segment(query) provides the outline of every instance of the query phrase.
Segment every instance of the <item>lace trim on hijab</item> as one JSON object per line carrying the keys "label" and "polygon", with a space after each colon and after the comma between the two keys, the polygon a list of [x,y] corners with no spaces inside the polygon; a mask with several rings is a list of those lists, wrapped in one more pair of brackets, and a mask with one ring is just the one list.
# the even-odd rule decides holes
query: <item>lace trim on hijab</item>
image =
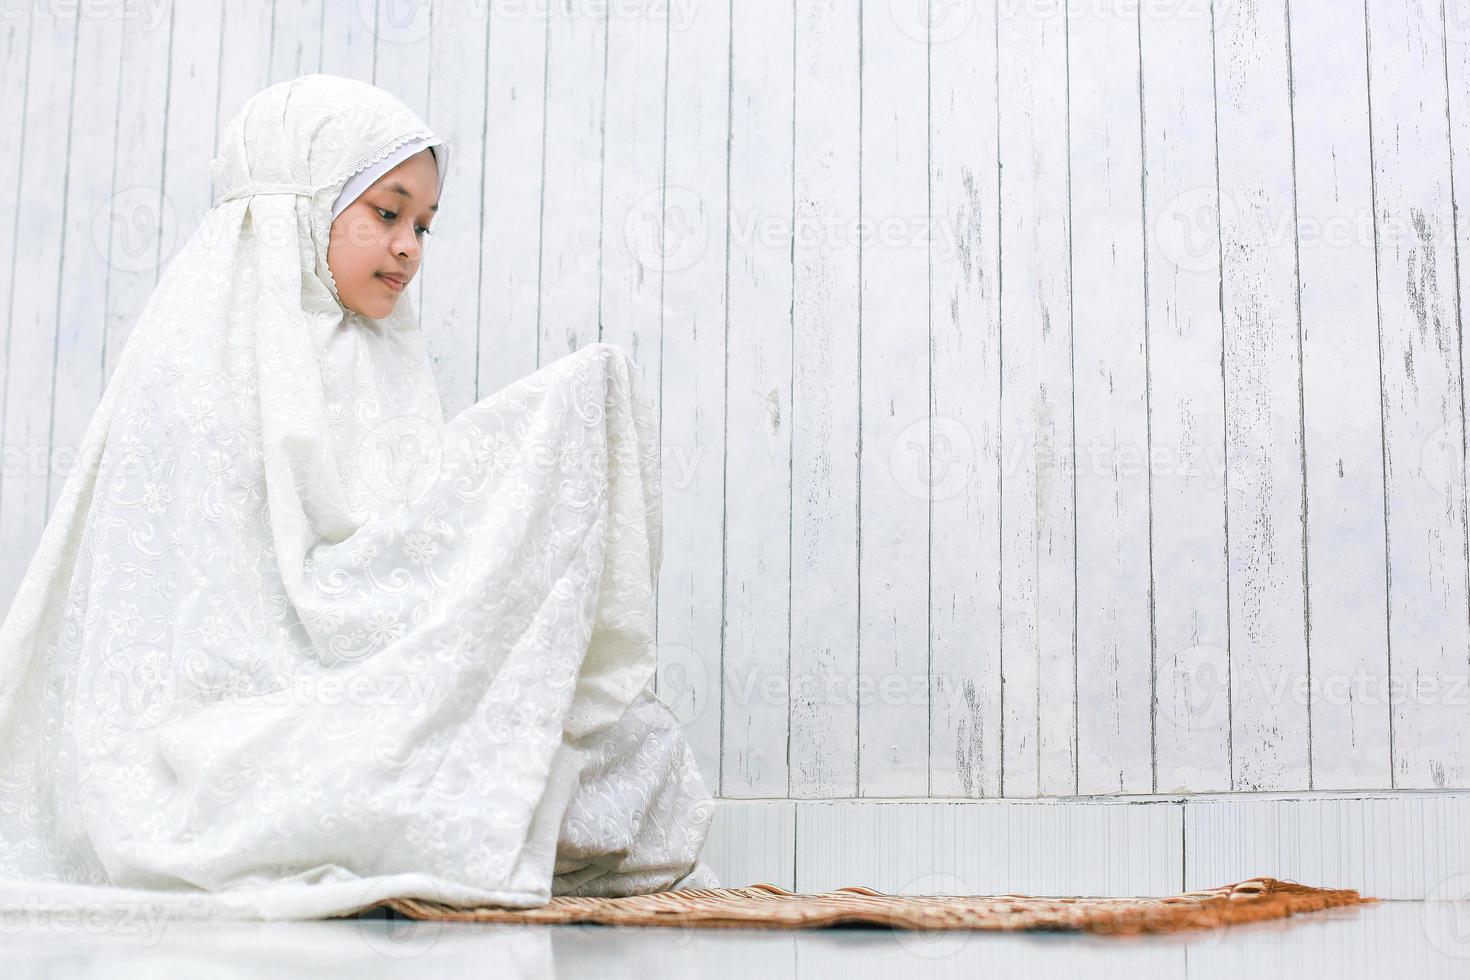
{"label": "lace trim on hijab", "polygon": [[[332,197],[327,198],[324,206],[313,205],[313,229],[318,241],[323,242],[323,256],[330,241],[330,229],[333,219],[331,213],[331,203],[337,193],[353,175],[382,160],[399,147],[412,140],[436,136],[430,130],[422,129],[400,135],[350,166],[338,171],[322,188],[333,190]],[[338,287],[327,263],[323,261],[319,270],[334,299],[342,306]]]}

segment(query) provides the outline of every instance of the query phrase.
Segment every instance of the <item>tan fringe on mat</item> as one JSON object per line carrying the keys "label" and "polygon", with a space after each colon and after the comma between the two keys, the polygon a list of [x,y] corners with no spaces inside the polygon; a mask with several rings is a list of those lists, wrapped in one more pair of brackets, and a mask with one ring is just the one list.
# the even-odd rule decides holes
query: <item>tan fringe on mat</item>
{"label": "tan fringe on mat", "polygon": [[1298,913],[1380,901],[1349,889],[1318,888],[1269,877],[1259,877],[1224,886],[1163,897],[1105,898],[1055,898],[1018,895],[984,896],[915,896],[886,894],[864,886],[847,886],[823,893],[798,894],[768,883],[713,889],[691,889],[615,898],[555,896],[545,905],[527,909],[497,908],[461,908],[418,899],[396,898],[377,903],[413,919],[552,924],[575,923],[640,926],[807,928],[851,924],[934,930],[1065,930],[1119,935],[1216,928],[1231,924],[1289,917]]}

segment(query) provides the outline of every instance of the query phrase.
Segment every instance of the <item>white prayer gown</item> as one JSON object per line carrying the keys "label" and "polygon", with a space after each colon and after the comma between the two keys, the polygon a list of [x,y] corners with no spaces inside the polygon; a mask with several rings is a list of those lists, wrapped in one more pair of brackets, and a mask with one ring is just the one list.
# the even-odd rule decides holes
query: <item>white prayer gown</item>
{"label": "white prayer gown", "polygon": [[699,858],[714,806],[675,717],[654,694],[653,586],[662,554],[657,422],[636,365],[620,346],[596,343],[564,356],[444,421],[422,334],[406,301],[380,321],[345,310],[325,262],[332,201],[349,176],[429,129],[399,100],[364,82],[312,74],[260,91],[228,126],[213,166],[216,203],[162,276],[128,339],[0,634],[0,902],[88,903],[202,917],[305,918],[345,914],[397,895],[461,904],[539,905],[555,894],[616,895],[719,884]]}

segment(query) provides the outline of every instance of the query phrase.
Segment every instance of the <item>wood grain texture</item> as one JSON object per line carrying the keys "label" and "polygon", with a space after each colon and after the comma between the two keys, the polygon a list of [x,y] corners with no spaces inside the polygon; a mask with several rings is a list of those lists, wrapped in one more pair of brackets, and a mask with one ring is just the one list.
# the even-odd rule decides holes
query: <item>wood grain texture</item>
{"label": "wood grain texture", "polygon": [[[930,504],[930,638],[929,795],[975,797],[999,795],[1001,764],[1001,581],[1001,459],[1002,345],[1000,307],[1000,130],[995,124],[998,100],[997,10],[987,6],[961,21],[959,6],[930,26],[930,122],[929,289],[933,359],[930,416],[923,453],[902,455],[897,461],[903,481],[922,490]],[[1065,687],[1070,690],[1072,658],[1069,643],[1061,666]],[[1064,783],[1071,788],[1070,738],[1064,740]]]}
{"label": "wood grain texture", "polygon": [[1154,639],[1154,791],[1230,789],[1228,582],[1223,454],[1225,403],[1222,352],[1218,189],[1213,116],[1198,109],[1213,102],[1214,75],[1211,25],[1208,16],[1187,17],[1189,0],[1178,0],[1140,20],[1143,81],[1142,109],[1144,152],[1145,315],[1148,323],[1149,453]]}
{"label": "wood grain texture", "polygon": [[[621,166],[650,167],[644,179],[657,182],[659,144],[652,147],[656,155],[635,160],[625,157],[639,136],[646,145],[653,120],[625,116],[636,99],[661,99],[662,83],[652,84],[637,71],[649,54],[639,48],[637,60],[617,66],[619,87],[629,90],[615,100],[625,117],[613,120],[614,99],[607,82],[615,67],[610,61],[609,32],[630,27],[601,13],[551,5],[546,20],[543,153],[540,192],[536,368],[590,343],[602,340],[603,291],[606,278],[619,279],[609,292],[622,298],[628,276],[638,288],[637,310],[644,311],[657,299],[657,271],[647,269],[627,249],[620,234],[632,189],[626,180],[606,185],[607,166],[618,167],[617,154],[625,154]],[[522,78],[523,97],[533,104],[538,96],[533,78]],[[641,124],[643,132],[618,136],[617,125]],[[506,25],[528,18],[524,12],[504,18]],[[650,378],[657,381],[656,361],[642,367],[655,369]],[[618,329],[630,327],[625,313]],[[656,307],[650,329],[657,331]],[[650,213],[657,218],[656,199]]]}
{"label": "wood grain texture", "polygon": [[1069,215],[1071,230],[1074,395],[1077,406],[1074,449],[1077,543],[1078,793],[1148,792],[1153,784],[1153,670],[1152,666],[1147,331],[1145,319],[1142,207],[1141,68],[1137,19],[1105,6],[1068,17]]}
{"label": "wood grain texture", "polygon": [[[538,368],[541,269],[544,265],[543,223],[546,157],[561,135],[547,132],[551,67],[549,63],[550,25],[547,19],[504,15],[500,4],[491,4],[488,16],[481,154],[481,184],[476,187],[458,179],[474,165],[455,147],[448,190],[467,198],[479,195],[478,213],[464,214],[464,219],[476,226],[479,239],[479,306],[476,339],[475,401],[495,392]],[[600,98],[581,101],[585,112],[600,113]],[[555,168],[557,188],[565,177]],[[445,402],[445,412],[456,411],[454,403]]]}
{"label": "wood grain texture", "polygon": [[723,626],[723,553],[728,529],[724,521],[726,361],[729,340],[726,290],[728,227],[726,160],[730,108],[729,91],[730,9],[725,3],[702,2],[685,7],[688,16],[669,30],[669,89],[682,94],[668,103],[668,129],[688,136],[666,144],[667,189],[661,222],[666,235],[659,253],[664,285],[662,352],[666,363],[679,366],[665,372],[662,385],[664,550],[659,593],[659,666],[655,692],[676,711],[703,774],[713,790],[720,763],[720,687],[717,674]]}
{"label": "wood grain texture", "polygon": [[[77,60],[94,68],[76,75],[73,89],[63,221],[57,226],[62,237],[55,365],[55,391],[68,394],[51,402],[50,472],[46,511],[50,512],[76,459],[88,424],[107,379],[104,323],[108,305],[112,233],[118,202],[129,206],[120,215],[157,213],[155,195],[146,195],[153,208],[133,191],[116,197],[112,166],[118,123],[116,116],[117,80],[123,53],[113,33],[115,26],[84,18],[77,26]],[[199,66],[201,91],[210,91],[215,70],[212,64]],[[205,139],[212,132],[214,109],[207,101],[201,122]],[[11,472],[0,477],[0,523],[7,522],[3,501]],[[208,170],[177,169],[208,187]],[[180,223],[170,225],[175,250],[182,243]],[[204,211],[196,206],[191,217],[195,223]]]}
{"label": "wood grain texture", "polygon": [[1307,507],[1308,631],[1312,684],[1312,785],[1320,789],[1390,785],[1386,581],[1384,534],[1383,429],[1373,233],[1373,181],[1366,71],[1347,73],[1338,66],[1365,61],[1365,25],[1359,9],[1328,2],[1294,0],[1291,7],[1293,119],[1298,213],[1303,216],[1298,236]]}
{"label": "wood grain texture", "polygon": [[[482,296],[489,271],[480,227],[489,152],[487,100],[489,88],[488,43],[491,30],[490,9],[447,3],[426,8],[432,29],[424,44],[415,47],[414,57],[428,67],[423,113],[427,124],[450,144],[448,184],[441,192],[441,205],[424,237],[420,278],[425,284],[418,295],[420,322],[438,325],[427,337],[443,409],[450,416],[477,401],[481,322],[502,322],[484,319]],[[545,45],[532,44],[529,71],[534,77]],[[440,61],[461,67],[455,75],[435,75],[431,67]],[[443,289],[430,285],[442,281]]]}
{"label": "wood grain texture", "polygon": [[1391,697],[1391,785],[1402,788],[1446,788],[1464,785],[1470,732],[1464,684],[1470,647],[1467,623],[1463,326],[1458,301],[1444,43],[1440,5],[1411,2],[1369,5],[1367,39],[1379,325],[1382,349],[1382,389],[1387,516],[1388,674],[1403,687]]}
{"label": "wood grain texture", "polygon": [[789,795],[790,698],[793,588],[792,383],[792,248],[789,230],[792,211],[793,22],[775,4],[732,6],[728,60],[730,83],[728,146],[728,336],[725,415],[723,643],[719,662],[721,735],[718,793],[735,797],[783,797]]}
{"label": "wood grain texture", "polygon": [[162,270],[209,206],[209,163],[224,125],[264,85],[318,70],[370,80],[398,94],[453,143],[449,183],[416,291],[446,412],[454,413],[565,353],[600,339],[627,347],[661,410],[666,540],[658,598],[659,688],[684,723],[712,790],[748,800],[1017,798],[1251,791],[1470,789],[1470,538],[1467,534],[1462,260],[1470,225],[1457,210],[1470,176],[1470,0],[1311,0],[1123,5],[777,2],[602,5],[221,0],[106,18],[41,7],[0,20],[0,126],[0,306],[5,316],[0,368],[0,595],[8,606],[117,356]]}
{"label": "wood grain texture", "polygon": [[1079,681],[1074,440],[1073,330],[1067,91],[1067,23],[1057,6],[1045,17],[999,16],[996,28],[999,99],[996,115],[999,148],[998,257],[1000,391],[994,410],[998,420],[999,553],[976,552],[975,564],[996,563],[1002,614],[998,642],[999,691],[991,693],[976,683],[975,698],[998,696],[1001,722],[995,795],[1022,797],[1075,793],[1078,789],[1077,736]]}
{"label": "wood grain texture", "polygon": [[[7,557],[0,587],[13,596],[50,513],[49,485],[64,478],[64,473],[54,475],[53,414],[55,409],[61,293],[60,283],[68,191],[69,140],[73,115],[72,94],[80,19],[58,10],[46,10],[33,16],[24,35],[25,83],[14,91],[25,107],[17,138],[4,141],[22,155],[16,175],[14,206],[1,224],[13,237],[4,353],[6,364],[3,408],[5,463],[4,487],[0,494],[0,553]],[[122,232],[141,255],[141,270],[132,275],[151,277],[158,235],[151,233],[159,211],[159,182],[156,168],[150,178],[151,190],[129,201],[137,222]],[[155,109],[161,103],[166,65],[154,74],[159,86],[152,94]],[[155,161],[160,147],[155,140],[152,147]],[[143,140],[128,144],[135,151]],[[159,34],[167,40],[166,26]]]}
{"label": "wood grain texture", "polygon": [[860,800],[792,801],[720,800],[703,855],[724,887],[738,887],[765,881],[805,893],[859,884],[894,894],[1062,895],[1123,896],[1163,895],[1218,886],[1263,874],[1393,900],[1463,900],[1470,877],[1470,854],[1462,829],[1470,813],[1470,796],[1463,792],[1403,792],[1234,793],[1058,800]]}
{"label": "wood grain texture", "polygon": [[[927,17],[913,21],[901,15],[911,4],[865,9],[861,19],[860,214],[859,425],[859,571],[857,703],[859,796],[926,795],[930,768],[929,542],[931,527],[926,484],[931,424],[932,341],[929,285],[931,245],[928,229],[928,68]],[[909,479],[916,465],[927,469],[917,484]]]}
{"label": "wood grain texture", "polygon": [[1310,703],[1297,692],[1310,674],[1305,632],[1305,498],[1302,472],[1300,319],[1297,302],[1298,276],[1293,227],[1298,215],[1294,186],[1286,6],[1284,0],[1253,5],[1221,5],[1214,26],[1215,87],[1219,153],[1220,241],[1224,331],[1226,522],[1229,577],[1231,788],[1244,790],[1310,787]]}
{"label": "wood grain texture", "polygon": [[790,617],[792,694],[790,796],[805,798],[858,794],[857,700],[858,638],[859,253],[859,105],[852,95],[860,85],[860,26],[857,5],[815,3],[798,6],[795,36],[794,157],[790,405],[791,538]]}

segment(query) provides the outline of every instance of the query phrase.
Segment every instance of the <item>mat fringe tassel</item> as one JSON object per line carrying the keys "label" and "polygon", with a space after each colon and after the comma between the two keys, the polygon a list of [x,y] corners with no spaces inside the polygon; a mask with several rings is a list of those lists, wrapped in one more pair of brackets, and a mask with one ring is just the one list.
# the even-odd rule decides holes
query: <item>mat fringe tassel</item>
{"label": "mat fringe tassel", "polygon": [[799,894],[769,883],[713,889],[690,889],[614,898],[555,896],[547,904],[532,908],[462,908],[414,898],[393,898],[376,903],[411,919],[546,924],[583,923],[634,926],[677,926],[703,928],[811,928],[850,924],[931,930],[950,929],[1072,931],[1121,935],[1219,928],[1232,924],[1283,918],[1305,912],[1379,902],[1377,898],[1361,896],[1357,890],[1321,888],[1263,876],[1223,886],[1162,897],[1100,898],[1013,896],[918,896],[886,894],[865,886],[847,886],[823,893]]}

